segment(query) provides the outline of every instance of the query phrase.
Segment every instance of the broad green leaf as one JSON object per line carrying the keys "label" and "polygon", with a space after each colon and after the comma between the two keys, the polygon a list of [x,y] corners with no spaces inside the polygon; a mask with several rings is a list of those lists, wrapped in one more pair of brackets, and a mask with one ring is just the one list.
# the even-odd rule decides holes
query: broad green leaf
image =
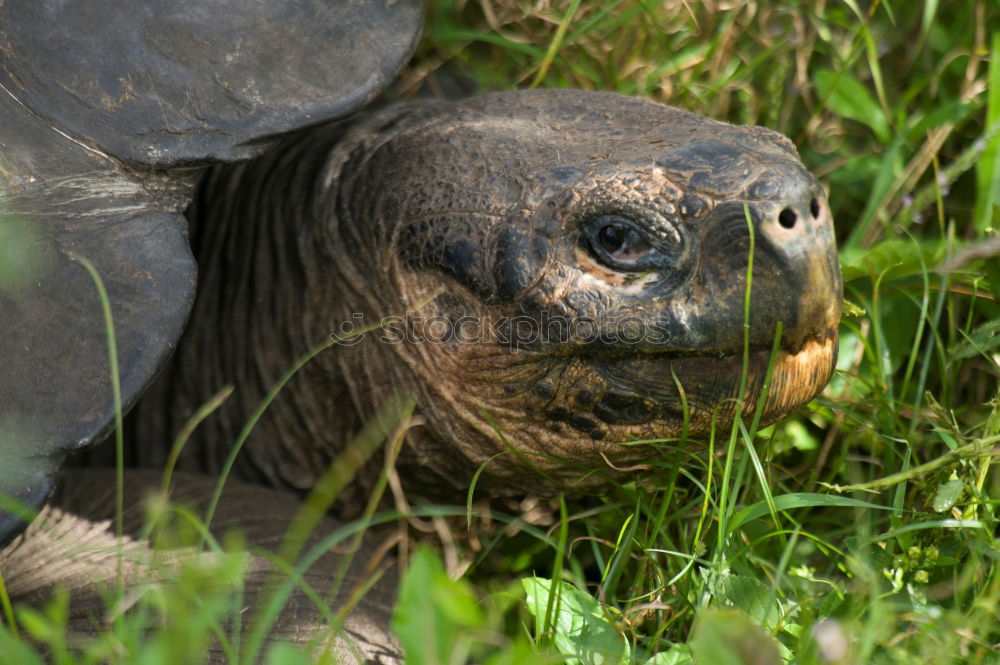
{"label": "broad green leaf", "polygon": [[790,442],[792,447],[799,450],[816,450],[819,446],[819,440],[801,421],[795,420],[790,420],[783,423],[782,431],[785,438]]}
{"label": "broad green leaf", "polygon": [[819,98],[826,103],[827,108],[839,115],[859,122],[869,127],[881,143],[886,144],[891,140],[890,128],[884,112],[867,88],[847,72],[837,72],[827,69],[820,69],[814,75],[813,79],[819,94]]}
{"label": "broad green leaf", "polygon": [[35,650],[30,647],[26,641],[14,637],[8,629],[4,625],[0,625],[0,662],[13,663],[20,665],[43,665],[46,661],[43,660]]}
{"label": "broad green leaf", "polygon": [[645,661],[643,665],[689,665],[693,662],[690,647],[682,644],[674,644],[668,649],[660,652]]}
{"label": "broad green leaf", "polygon": [[781,665],[780,651],[774,639],[762,628],[756,624],[744,613],[732,610],[709,609],[700,611],[696,619],[693,637],[690,644],[695,663],[709,665]]}
{"label": "broad green leaf", "polygon": [[[567,583],[559,582],[555,588],[560,593],[554,620],[554,643],[561,654],[568,656],[565,663],[585,665],[616,665],[629,661],[630,648],[627,641],[604,616],[600,604],[590,595]],[[553,590],[552,580],[536,577],[521,580],[527,596],[527,607],[535,619],[537,632],[541,633],[546,628],[540,625],[544,620],[549,597]]]}
{"label": "broad green leaf", "polygon": [[768,627],[774,627],[781,615],[781,608],[776,599],[772,589],[753,578],[741,575],[727,575],[720,580],[718,592],[726,604],[741,610],[753,619],[757,624]]}
{"label": "broad green leaf", "polygon": [[964,103],[958,100],[953,100],[943,104],[925,115],[915,114],[909,118],[909,122],[906,128],[906,138],[908,142],[917,143],[926,139],[928,131],[949,124],[956,125],[966,119],[976,109],[975,105]]}
{"label": "broad green leaf", "polygon": [[524,639],[518,637],[511,646],[496,650],[485,659],[484,665],[553,665],[552,656],[536,653],[531,644]]}
{"label": "broad green leaf", "polygon": [[485,621],[483,613],[469,584],[464,581],[450,579],[436,554],[429,548],[421,547],[413,557],[402,582],[392,625],[400,641],[408,665],[433,665],[450,662],[452,653],[461,639],[466,639],[468,630],[482,627]]}
{"label": "broad green leaf", "polygon": [[960,498],[963,492],[964,484],[962,480],[955,476],[939,486],[935,494],[932,504],[934,512],[945,512],[950,511]]}
{"label": "broad green leaf", "polygon": [[885,273],[889,279],[922,274],[928,267],[935,265],[939,261],[941,252],[940,247],[925,248],[910,240],[891,239],[883,242],[869,249],[854,248],[841,252],[841,268],[845,283],[856,279]]}

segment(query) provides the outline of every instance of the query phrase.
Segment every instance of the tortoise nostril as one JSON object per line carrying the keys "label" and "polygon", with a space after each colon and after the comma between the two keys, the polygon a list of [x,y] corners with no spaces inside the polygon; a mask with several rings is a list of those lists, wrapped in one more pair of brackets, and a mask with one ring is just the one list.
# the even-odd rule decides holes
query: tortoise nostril
{"label": "tortoise nostril", "polygon": [[795,226],[797,219],[797,215],[793,209],[785,208],[779,213],[778,220],[782,227],[787,229],[791,229]]}
{"label": "tortoise nostril", "polygon": [[810,212],[814,220],[819,218],[820,212],[820,206],[818,201],[814,197],[810,202]]}

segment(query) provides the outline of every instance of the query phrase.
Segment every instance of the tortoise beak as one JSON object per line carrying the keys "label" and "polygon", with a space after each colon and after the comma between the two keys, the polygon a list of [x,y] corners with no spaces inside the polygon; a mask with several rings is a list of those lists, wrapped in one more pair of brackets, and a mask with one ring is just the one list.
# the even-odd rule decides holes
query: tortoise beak
{"label": "tortoise beak", "polygon": [[[686,355],[728,355],[742,352],[746,323],[749,327],[751,349],[770,350],[778,323],[782,324],[781,349],[794,354],[808,342],[835,337],[842,305],[842,284],[829,206],[820,188],[811,178],[786,196],[767,200],[723,202],[695,228],[698,264],[691,279],[665,301],[666,319],[674,324],[666,352],[680,351]],[[749,320],[744,319],[748,272],[751,278]],[[752,266],[749,261],[751,243],[753,247]]]}
{"label": "tortoise beak", "polygon": [[843,295],[842,279],[836,249],[832,219],[827,199],[816,182],[813,186],[800,188],[783,201],[771,204],[763,215],[759,227],[760,239],[767,244],[784,267],[790,281],[785,288],[791,288],[796,298],[796,315],[793,320],[796,324],[783,335],[783,347],[792,350],[800,349],[807,341],[835,337],[841,314]]}
{"label": "tortoise beak", "polygon": [[766,420],[772,420],[809,401],[825,387],[835,368],[838,349],[837,332],[841,315],[843,296],[842,278],[836,250],[832,218],[826,197],[817,183],[809,188],[804,188],[772,210],[770,218],[765,217],[760,225],[761,236],[785,262],[795,291],[798,295],[795,325],[782,333],[783,353],[775,360],[772,383],[764,410]]}
{"label": "tortoise beak", "polygon": [[[664,363],[651,363],[642,358],[605,363],[603,372],[613,386],[632,386],[634,393],[652,399],[650,413],[669,420],[669,409],[681,403],[674,382],[683,384],[688,404],[700,411],[692,422],[694,430],[707,425],[708,413],[721,405],[721,423],[733,418],[742,369],[745,324],[749,324],[749,380],[743,413],[752,414],[762,393],[769,365],[772,375],[762,420],[769,424],[816,396],[827,384],[835,367],[838,327],[842,305],[842,284],[829,205],[818,183],[810,176],[786,182],[782,194],[766,200],[728,201],[721,204],[697,227],[698,265],[690,282],[671,297],[667,311],[675,332],[663,349]],[[748,271],[751,275],[749,321],[744,313]],[[779,321],[781,330],[779,354],[770,359]],[[748,265],[752,245],[753,265]]]}

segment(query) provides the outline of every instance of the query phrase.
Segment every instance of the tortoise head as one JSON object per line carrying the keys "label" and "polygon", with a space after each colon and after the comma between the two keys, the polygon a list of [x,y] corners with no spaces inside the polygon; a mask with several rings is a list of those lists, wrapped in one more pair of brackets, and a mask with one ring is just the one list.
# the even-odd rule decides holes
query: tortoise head
{"label": "tortoise head", "polygon": [[[512,447],[528,455],[504,454],[489,463],[484,476],[507,488],[538,490],[540,480],[522,468],[527,462],[560,481],[579,484],[594,465],[633,463],[654,454],[648,447],[623,445],[632,441],[694,435],[731,424],[739,408],[748,416],[763,401],[763,423],[771,423],[814,397],[828,382],[834,366],[842,292],[830,211],[822,187],[801,163],[791,142],[760,127],[735,127],[645,100],[604,93],[547,90],[490,95],[435,109],[422,120],[394,130],[369,153],[338,199],[375,228],[373,245],[349,231],[337,239],[355,256],[387,266],[369,297],[386,326],[374,342],[420,392],[429,427],[420,451],[457,446],[461,459],[473,467]],[[738,399],[746,360],[745,399]]]}

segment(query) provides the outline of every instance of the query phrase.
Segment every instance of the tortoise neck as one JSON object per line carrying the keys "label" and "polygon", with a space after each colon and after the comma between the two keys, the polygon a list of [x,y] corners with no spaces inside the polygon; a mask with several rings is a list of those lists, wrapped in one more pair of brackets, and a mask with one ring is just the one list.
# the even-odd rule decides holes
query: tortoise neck
{"label": "tortoise neck", "polygon": [[[297,360],[329,335],[314,288],[319,268],[310,240],[316,197],[330,194],[316,179],[337,147],[342,130],[332,125],[288,138],[259,158],[246,163],[214,167],[206,172],[188,212],[191,244],[199,269],[198,290],[187,328],[170,363],[136,409],[132,418],[134,463],[143,466],[163,464],[173,438],[192,414],[228,384],[234,393],[192,433],[178,466],[210,472],[219,470],[252,414]],[[342,390],[322,367],[306,366],[291,380],[259,420],[237,462],[237,474],[251,480],[302,487],[311,485],[313,478],[304,470],[325,470],[329,418],[327,405],[342,401]],[[151,444],[150,435],[161,438]]]}
{"label": "tortoise neck", "polygon": [[[417,103],[394,106],[360,120],[317,127],[287,138],[259,158],[242,164],[214,167],[206,173],[189,212],[191,245],[199,266],[198,291],[189,324],[168,367],[139,404],[132,419],[135,438],[133,462],[142,466],[163,465],[175,434],[198,409],[228,384],[235,389],[225,404],[200,424],[184,449],[178,468],[210,472],[220,470],[244,427],[267,396],[299,359],[353,328],[368,326],[385,315],[384,303],[399,298],[386,274],[393,269],[384,247],[392,232],[391,211],[382,210],[385,183],[367,172],[365,162],[405,127],[433,119],[434,104]],[[236,473],[246,480],[309,489],[383,402],[410,386],[397,358],[371,334],[361,343],[348,342],[329,347],[298,370],[260,417],[236,461]],[[354,483],[353,490],[363,491],[364,481]],[[150,432],[161,439],[150,444]]]}

